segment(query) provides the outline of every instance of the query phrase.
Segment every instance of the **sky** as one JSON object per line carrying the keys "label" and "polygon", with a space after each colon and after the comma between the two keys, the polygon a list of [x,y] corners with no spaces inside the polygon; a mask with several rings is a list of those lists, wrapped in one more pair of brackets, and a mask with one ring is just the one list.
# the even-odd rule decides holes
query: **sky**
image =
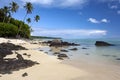
{"label": "sky", "polygon": [[[32,21],[29,25],[31,26],[34,31],[34,32],[31,33],[31,35],[38,36],[49,36],[53,37],[72,38],[120,38],[120,0],[0,0],[0,7],[2,7],[9,4],[12,1],[14,1],[18,3],[20,7],[18,11],[11,16],[17,19],[22,20],[23,20],[24,17],[26,13],[25,9],[23,7],[27,1],[32,3],[34,8],[32,14],[28,14],[27,17],[28,19],[29,17],[33,20]],[[36,15],[40,15],[40,20],[39,22],[35,22],[34,20],[34,16]]]}

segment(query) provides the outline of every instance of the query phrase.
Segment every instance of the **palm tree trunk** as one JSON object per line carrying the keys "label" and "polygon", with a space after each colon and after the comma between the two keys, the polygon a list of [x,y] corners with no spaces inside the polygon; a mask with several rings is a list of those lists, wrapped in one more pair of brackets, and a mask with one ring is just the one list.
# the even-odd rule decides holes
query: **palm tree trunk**
{"label": "palm tree trunk", "polygon": [[4,16],[3,23],[5,22],[5,18]]}
{"label": "palm tree trunk", "polygon": [[[19,36],[19,32],[21,28],[23,23],[21,23],[19,29],[18,27],[18,31],[16,37],[17,38],[19,38],[20,34]],[[27,18],[27,12],[23,20],[24,23],[26,16]]]}
{"label": "palm tree trunk", "polygon": [[[22,26],[22,24],[21,22],[19,29],[18,27],[18,31],[16,37],[17,39],[19,35],[20,37],[19,32]],[[23,20],[24,23],[26,16],[27,18],[27,12]]]}

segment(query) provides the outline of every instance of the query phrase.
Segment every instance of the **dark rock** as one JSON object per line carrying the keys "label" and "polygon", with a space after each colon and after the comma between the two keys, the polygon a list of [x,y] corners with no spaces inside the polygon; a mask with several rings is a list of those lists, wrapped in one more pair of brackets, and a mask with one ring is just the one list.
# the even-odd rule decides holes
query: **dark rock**
{"label": "dark rock", "polygon": [[66,50],[61,50],[61,52],[69,52]]}
{"label": "dark rock", "polygon": [[27,55],[27,53],[23,53],[23,55]]}
{"label": "dark rock", "polygon": [[82,49],[89,49],[84,47],[83,47]]}
{"label": "dark rock", "polygon": [[57,59],[61,60],[65,60],[61,57],[58,57]]}
{"label": "dark rock", "polygon": [[69,57],[65,54],[58,54],[58,57]]}
{"label": "dark rock", "polygon": [[115,45],[102,41],[96,41],[95,45],[98,46],[113,46]]}
{"label": "dark rock", "polygon": [[58,39],[55,39],[51,41],[53,42],[50,43],[50,46],[62,46],[61,42],[62,44],[62,41]]}
{"label": "dark rock", "polygon": [[53,53],[54,55],[59,54],[61,53],[58,52]]}
{"label": "dark rock", "polygon": [[56,40],[51,41],[48,43],[50,47],[53,46],[57,47],[66,46],[79,46],[79,44],[71,43],[67,42],[63,42],[63,41],[59,39],[54,39]]}
{"label": "dark rock", "polygon": [[22,74],[22,77],[28,76],[28,74],[26,72]]}
{"label": "dark rock", "polygon": [[14,59],[3,59],[5,60],[1,63],[0,64],[0,74],[5,74],[12,73],[12,71],[16,71],[17,70],[26,68],[31,67],[36,64],[37,64],[39,63],[29,60],[19,60],[12,58]]}
{"label": "dark rock", "polygon": [[48,50],[51,51],[53,50]]}
{"label": "dark rock", "polygon": [[39,50],[42,51],[44,50]]}
{"label": "dark rock", "polygon": [[27,55],[29,59],[31,56],[30,54]]}
{"label": "dark rock", "polygon": [[79,50],[77,48],[73,48],[68,50],[74,50],[72,51]]}
{"label": "dark rock", "polygon": [[24,60],[24,59],[20,53],[19,55],[16,51],[17,56],[15,56],[19,59],[17,60]]}
{"label": "dark rock", "polygon": [[120,58],[115,59],[118,60],[120,60]]}
{"label": "dark rock", "polygon": [[13,54],[12,50],[27,50],[27,49],[21,46],[12,44],[13,43],[1,43],[0,46],[0,61],[5,57],[8,55]]}
{"label": "dark rock", "polygon": [[1,49],[14,50],[28,50],[26,48],[21,46],[10,43],[1,43],[0,45],[0,49]]}
{"label": "dark rock", "polygon": [[48,54],[48,52],[44,52],[47,54]]}
{"label": "dark rock", "polygon": [[101,55],[104,56],[109,57],[111,55]]}
{"label": "dark rock", "polygon": [[87,55],[89,55],[89,53],[84,54]]}

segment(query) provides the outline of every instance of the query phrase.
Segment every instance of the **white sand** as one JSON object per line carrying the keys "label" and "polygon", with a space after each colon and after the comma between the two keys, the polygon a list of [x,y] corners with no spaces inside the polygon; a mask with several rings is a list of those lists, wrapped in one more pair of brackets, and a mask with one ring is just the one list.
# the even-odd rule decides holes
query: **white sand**
{"label": "white sand", "polygon": [[[22,69],[18,71],[15,71],[11,74],[3,74],[5,75],[0,74],[1,77],[0,78],[0,80],[74,80],[80,77],[85,77],[90,76],[90,73],[87,72],[81,69],[76,68],[69,65],[63,64],[60,63],[62,62],[55,57],[56,56],[51,56],[44,53],[36,50],[32,50],[32,48],[35,48],[42,47],[42,46],[34,44],[30,44],[27,42],[20,40],[10,39],[10,42],[13,43],[18,44],[22,44],[22,46],[23,46],[29,49],[30,50],[25,50],[17,51],[21,54],[26,53],[31,55],[31,56],[29,59],[27,56],[23,55],[24,58],[27,59],[31,60],[36,61],[41,64],[37,65],[36,65],[32,67],[26,69]],[[9,40],[2,38],[0,38],[0,42],[3,43],[1,42],[6,42]],[[24,73],[27,72],[28,74],[28,76],[24,77],[22,77],[23,72]],[[14,54],[12,55],[6,56],[10,58],[17,56]]]}
{"label": "white sand", "polygon": [[[99,63],[91,63],[89,60],[85,61],[81,59],[81,61],[75,65],[74,62],[70,61],[66,62],[63,63],[54,56],[51,56],[39,51],[33,49],[35,48],[44,47],[37,44],[31,44],[22,40],[9,39],[11,43],[18,44],[19,44],[29,49],[30,50],[26,50],[16,51],[19,52],[21,54],[26,53],[31,55],[31,57],[29,59],[27,56],[23,55],[24,58],[29,60],[36,61],[41,64],[37,65],[35,65],[35,66],[24,69],[18,70],[20,71],[15,71],[11,74],[3,74],[5,75],[0,74],[0,80],[120,80],[120,67],[118,66],[109,65],[105,64],[106,65],[102,65],[98,62]],[[0,43],[4,42],[8,42],[8,39],[0,38]],[[16,55],[14,54],[12,55],[6,56],[9,58],[15,58]],[[24,77],[22,77],[23,72],[24,73],[27,72],[28,74],[28,76]],[[72,65],[73,63],[74,67]]]}

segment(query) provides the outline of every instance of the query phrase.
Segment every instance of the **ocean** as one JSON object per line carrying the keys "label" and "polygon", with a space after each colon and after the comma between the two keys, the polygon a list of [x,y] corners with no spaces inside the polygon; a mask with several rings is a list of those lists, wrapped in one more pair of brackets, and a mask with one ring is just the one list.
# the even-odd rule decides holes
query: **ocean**
{"label": "ocean", "polygon": [[[56,56],[54,55],[52,55],[56,52],[58,52],[66,54],[69,56],[69,59],[65,59],[64,61],[72,61],[76,63],[79,63],[81,61],[90,61],[87,63],[91,62],[89,63],[98,63],[98,61],[100,65],[101,64],[114,65],[119,66],[120,64],[120,39],[106,38],[107,39],[103,38],[105,39],[100,38],[102,39],[63,39],[63,41],[71,42],[72,43],[77,43],[81,45],[79,46],[72,46],[66,47],[68,46],[62,47],[57,47],[59,48],[51,47],[45,47],[40,49],[42,50],[46,53],[52,56]],[[111,44],[113,44],[116,46],[107,46],[99,47],[95,46],[95,42],[97,41],[103,41],[107,42]],[[74,51],[68,50],[72,48],[76,48],[79,50]],[[61,50],[64,49],[68,51],[69,52],[60,52],[60,50]],[[87,49],[82,49],[85,48]]]}

